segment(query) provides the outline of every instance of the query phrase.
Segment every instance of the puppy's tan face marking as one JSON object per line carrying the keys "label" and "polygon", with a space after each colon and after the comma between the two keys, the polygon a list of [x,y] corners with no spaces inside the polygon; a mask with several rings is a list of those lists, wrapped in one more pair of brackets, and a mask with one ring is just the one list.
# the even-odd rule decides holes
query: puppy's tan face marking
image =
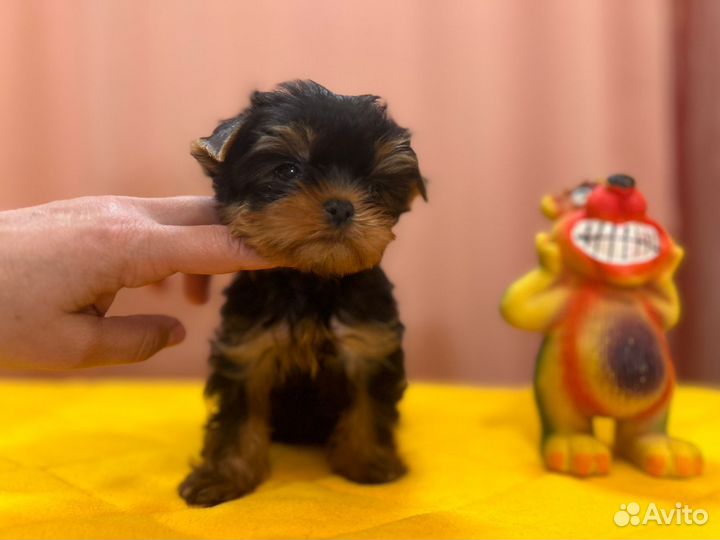
{"label": "puppy's tan face marking", "polygon": [[375,156],[373,174],[379,176],[400,174],[407,172],[411,173],[418,168],[417,159],[410,149],[410,140],[408,136],[400,136],[402,137],[380,139],[375,146]]}
{"label": "puppy's tan face marking", "polygon": [[380,139],[375,146],[375,158],[372,176],[379,177],[407,176],[417,178],[413,186],[414,190],[408,199],[408,209],[410,203],[418,194],[427,200],[425,181],[420,175],[417,157],[411,147],[409,134],[397,137]]}
{"label": "puppy's tan face marking", "polygon": [[198,138],[191,151],[212,178],[222,218],[236,236],[275,263],[322,276],[344,275],[368,269],[379,264],[387,244],[394,239],[392,228],[418,194],[426,197],[425,186],[408,131],[398,125],[388,116],[385,104],[374,95],[338,96],[314,83],[299,81],[282,85],[274,92],[254,93],[248,108],[236,117],[222,122],[209,137]]}
{"label": "puppy's tan face marking", "polygon": [[263,134],[253,146],[253,152],[264,152],[282,155],[292,156],[305,161],[309,160],[311,146],[315,136],[313,131],[309,126],[301,124],[291,124],[289,125],[280,125],[269,128],[265,134]]}
{"label": "puppy's tan face marking", "polygon": [[[246,204],[229,206],[220,210],[222,222],[228,225],[233,236],[241,238],[261,255],[280,264],[323,275],[341,275],[355,272],[378,265],[386,247],[395,237],[391,229],[396,220],[368,201],[365,193],[353,183],[340,184],[319,183],[311,186],[307,185],[300,186],[297,191],[256,211]],[[336,199],[349,201],[354,206],[354,216],[347,226],[340,229],[329,224],[324,208],[325,202]]]}

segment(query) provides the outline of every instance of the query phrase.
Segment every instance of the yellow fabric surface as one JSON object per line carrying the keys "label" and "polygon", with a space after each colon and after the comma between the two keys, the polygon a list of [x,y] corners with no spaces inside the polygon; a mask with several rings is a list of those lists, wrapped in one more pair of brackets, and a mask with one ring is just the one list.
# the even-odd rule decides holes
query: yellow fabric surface
{"label": "yellow fabric surface", "polygon": [[[720,536],[720,423],[715,415],[720,408],[720,391],[682,387],[676,394],[670,432],[698,443],[707,460],[705,475],[695,480],[657,480],[644,475],[624,463],[616,462],[609,477],[580,480],[543,471],[537,450],[538,426],[531,391],[412,384],[402,404],[401,448],[412,472],[404,479],[385,486],[358,486],[329,473],[320,449],[273,445],[272,453],[273,476],[252,495],[211,509],[189,509],[176,495],[176,486],[187,472],[189,458],[198,452],[205,413],[200,383],[114,382],[0,382],[0,538],[437,538],[520,537],[708,538]],[[707,511],[710,519],[706,525],[646,525],[617,527],[612,520],[621,505],[635,501],[643,508],[652,502],[670,512],[678,501]]]}

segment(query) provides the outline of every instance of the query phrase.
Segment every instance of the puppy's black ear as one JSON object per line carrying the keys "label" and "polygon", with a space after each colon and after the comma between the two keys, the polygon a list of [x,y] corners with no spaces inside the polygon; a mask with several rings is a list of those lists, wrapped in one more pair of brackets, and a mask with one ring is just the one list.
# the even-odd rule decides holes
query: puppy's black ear
{"label": "puppy's black ear", "polygon": [[427,180],[424,176],[419,176],[416,183],[417,188],[424,201],[428,202],[427,189]]}
{"label": "puppy's black ear", "polygon": [[222,121],[215,129],[209,137],[202,137],[192,142],[191,147],[191,155],[195,157],[202,167],[206,175],[213,177],[218,173],[223,162],[231,145],[243,124],[247,114],[241,114],[230,119]]}

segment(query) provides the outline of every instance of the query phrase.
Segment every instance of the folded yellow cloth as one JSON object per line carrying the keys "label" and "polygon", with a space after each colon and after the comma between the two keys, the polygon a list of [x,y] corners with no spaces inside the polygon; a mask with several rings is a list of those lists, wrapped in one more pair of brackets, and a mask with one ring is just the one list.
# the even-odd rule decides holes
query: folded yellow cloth
{"label": "folded yellow cloth", "polygon": [[[211,509],[188,508],[176,494],[176,487],[188,470],[188,462],[199,450],[205,411],[199,382],[28,382],[0,381],[0,538],[473,538],[477,537],[660,538],[711,538],[720,536],[720,422],[713,411],[720,410],[720,391],[696,388],[678,389],[670,425],[671,433],[698,443],[706,458],[705,476],[691,480],[657,480],[617,461],[609,477],[581,480],[544,472],[538,453],[538,426],[531,391],[412,384],[402,404],[401,447],[411,471],[403,480],[383,486],[358,486],[330,473],[320,449],[273,445],[271,478],[252,495]],[[651,519],[647,524],[619,526],[613,520],[622,505],[638,503],[641,519],[652,505],[668,514],[680,503],[708,514],[707,524],[659,524]],[[610,432],[608,422],[598,426],[606,434]]]}

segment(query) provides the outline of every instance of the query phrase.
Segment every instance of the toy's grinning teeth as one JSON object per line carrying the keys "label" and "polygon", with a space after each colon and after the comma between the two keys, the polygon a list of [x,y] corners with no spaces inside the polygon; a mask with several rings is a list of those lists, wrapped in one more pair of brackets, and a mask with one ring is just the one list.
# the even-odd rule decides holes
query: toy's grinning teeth
{"label": "toy's grinning teeth", "polygon": [[572,228],[571,237],[573,244],[594,260],[605,263],[622,266],[645,263],[656,259],[660,253],[660,238],[656,228],[645,223],[635,222],[614,223],[595,219],[584,219],[577,222]]}

